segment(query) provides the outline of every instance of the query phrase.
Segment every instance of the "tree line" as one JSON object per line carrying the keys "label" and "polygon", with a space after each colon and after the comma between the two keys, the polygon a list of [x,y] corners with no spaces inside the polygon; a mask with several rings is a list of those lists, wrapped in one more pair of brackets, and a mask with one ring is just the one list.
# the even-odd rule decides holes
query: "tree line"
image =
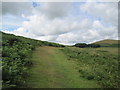
{"label": "tree line", "polygon": [[90,44],[82,43],[78,43],[72,46],[82,48],[90,47],[93,48],[97,48],[102,47],[98,44]]}

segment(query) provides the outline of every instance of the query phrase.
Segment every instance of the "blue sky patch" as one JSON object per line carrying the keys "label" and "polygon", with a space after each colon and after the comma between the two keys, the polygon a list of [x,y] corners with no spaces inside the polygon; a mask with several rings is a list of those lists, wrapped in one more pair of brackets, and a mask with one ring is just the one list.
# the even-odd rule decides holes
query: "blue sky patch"
{"label": "blue sky patch", "polygon": [[2,25],[0,28],[0,30],[3,30],[12,31],[17,29],[21,26],[11,25]]}
{"label": "blue sky patch", "polygon": [[32,5],[34,7],[40,6],[40,4],[36,2],[33,2]]}

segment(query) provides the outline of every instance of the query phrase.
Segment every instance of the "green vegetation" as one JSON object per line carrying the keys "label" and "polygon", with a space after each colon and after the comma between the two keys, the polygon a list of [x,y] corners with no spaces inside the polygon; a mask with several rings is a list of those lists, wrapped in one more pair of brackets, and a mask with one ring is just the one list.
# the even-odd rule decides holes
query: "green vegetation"
{"label": "green vegetation", "polygon": [[91,47],[92,48],[97,48],[101,46],[98,44],[90,44],[82,43],[78,43],[74,45],[73,46],[81,48]]}
{"label": "green vegetation", "polygon": [[63,48],[58,48],[46,46],[42,46],[44,47],[37,47],[33,54],[32,61],[34,65],[31,67],[30,72],[30,76],[27,81],[27,87],[30,88],[98,88],[100,87],[96,82],[95,80],[88,80],[81,77],[79,77],[79,72],[75,69],[77,66],[76,62],[67,60],[67,58],[65,54],[60,50]]}
{"label": "green vegetation", "polygon": [[92,44],[98,44],[102,47],[120,47],[120,40],[100,40],[102,41],[98,41]]}
{"label": "green vegetation", "polygon": [[92,48],[106,47],[120,47],[120,40],[102,40],[97,42],[89,44],[83,43],[78,43],[74,45],[73,46],[81,48],[91,47]]}
{"label": "green vegetation", "polygon": [[[16,36],[11,34],[6,34],[1,32],[2,34],[2,46],[0,49],[2,52],[2,80],[3,88],[20,87],[30,87],[30,85],[33,89],[35,87],[40,88],[44,87],[45,88],[94,88],[104,87],[109,88],[116,88],[120,87],[120,79],[118,70],[119,64],[118,48],[119,44],[114,41],[109,40],[105,41],[102,41],[91,44],[76,44],[75,47],[67,46],[55,43],[37,40],[26,38],[20,36]],[[96,49],[96,45],[98,47],[99,45],[102,47],[97,48]],[[85,47],[83,48],[76,48],[78,47]]]}
{"label": "green vegetation", "polygon": [[31,59],[32,52],[35,48],[35,47],[44,45],[59,47],[64,47],[64,46],[59,44],[51,43],[48,42],[35,40],[22,37],[13,35],[12,34],[8,34],[2,33],[2,73],[3,79],[2,77],[3,88],[6,87],[19,87],[23,86],[26,82],[25,78],[29,76],[28,67],[30,67],[32,64],[30,57]]}
{"label": "green vegetation", "polygon": [[119,87],[120,83],[120,80],[118,68],[118,48],[75,48],[67,47],[61,50],[67,55],[69,60],[71,61],[75,61],[77,62],[79,66],[78,65],[77,69],[80,74],[80,77],[86,78],[88,80],[96,80],[102,87],[111,88],[115,88]]}

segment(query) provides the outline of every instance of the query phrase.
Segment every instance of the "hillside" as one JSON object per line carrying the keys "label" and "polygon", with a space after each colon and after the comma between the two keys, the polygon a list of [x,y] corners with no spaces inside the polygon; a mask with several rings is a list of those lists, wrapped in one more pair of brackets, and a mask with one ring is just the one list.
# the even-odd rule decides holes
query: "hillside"
{"label": "hillside", "polygon": [[64,47],[64,45],[54,43],[45,41],[41,41],[32,39],[19,36],[16,36],[12,34],[8,34],[1,32],[0,32],[2,35],[2,39],[1,44],[2,42],[2,48],[0,48],[0,50],[2,53],[2,71],[3,87],[12,87],[21,86],[25,83],[25,79],[29,74],[27,70],[28,70],[28,66],[29,68],[32,64],[33,63],[30,58],[31,58],[31,56],[36,47],[41,46],[47,46],[60,47]]}
{"label": "hillside", "polygon": [[[2,79],[3,88],[11,88],[15,87],[20,88],[22,87],[27,88],[116,88],[120,87],[120,80],[118,66],[119,65],[118,61],[119,57],[118,52],[118,47],[114,47],[114,48],[110,47],[88,48],[90,47],[85,48],[81,48],[65,46],[60,44],[43,41],[36,40],[10,34],[2,33],[2,49],[1,48],[0,50],[2,50]],[[107,43],[103,43],[107,45],[109,44]]]}
{"label": "hillside", "polygon": [[43,46],[41,45],[45,46],[43,45],[48,46],[61,47],[63,47],[65,46],[57,43],[56,43],[44,41],[38,40],[27,38],[21,36],[17,36],[12,34],[8,34],[3,32],[0,32],[2,35],[2,39],[3,45],[4,47],[4,43],[11,41],[11,43],[15,43],[13,42],[16,41],[16,40],[28,43],[35,45],[40,45]]}
{"label": "hillside", "polygon": [[103,40],[92,43],[94,44],[98,44],[104,47],[113,47],[120,46],[120,40],[112,40],[106,39],[108,40]]}

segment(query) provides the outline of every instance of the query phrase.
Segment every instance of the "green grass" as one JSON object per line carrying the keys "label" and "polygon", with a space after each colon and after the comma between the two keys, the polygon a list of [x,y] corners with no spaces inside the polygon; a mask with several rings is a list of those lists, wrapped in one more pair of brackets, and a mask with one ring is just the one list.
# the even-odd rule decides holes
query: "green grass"
{"label": "green grass", "polygon": [[96,82],[95,80],[87,80],[81,77],[80,77],[79,73],[76,69],[77,65],[76,62],[67,60],[67,59],[66,55],[62,52],[61,52],[60,48],[48,47],[38,47],[34,53],[33,54],[33,59],[32,57],[33,65],[35,66],[31,67],[30,73],[31,71],[30,77],[29,77],[27,82],[28,87],[35,88],[96,88],[100,87]]}
{"label": "green grass", "polygon": [[13,35],[9,34],[2,33],[3,40],[1,41],[2,45],[2,49],[1,47],[0,50],[2,50],[2,76],[3,74],[2,80],[2,84],[3,88],[18,87],[42,88],[100,88],[98,87],[107,88],[115,88],[120,87],[120,79],[118,69],[120,61],[119,59],[118,50],[118,43],[114,42],[114,40],[112,41],[106,40],[99,42],[105,47],[95,48],[78,48],[69,46],[65,46],[63,45],[50,42],[36,40]]}
{"label": "green grass", "polygon": [[74,61],[78,63],[79,67],[78,65],[77,69],[79,72],[81,77],[86,78],[88,80],[96,80],[102,87],[111,88],[115,88],[119,87],[120,80],[119,76],[118,72],[119,74],[118,66],[119,64],[118,63],[119,59],[118,54],[118,48],[107,47],[95,48],[81,48],[71,47],[67,47],[63,49],[62,50],[65,55],[66,53],[66,55],[70,61]]}
{"label": "green grass", "polygon": [[[2,87],[4,88],[19,87],[23,86],[26,82],[26,76],[27,78],[29,74],[28,70],[28,66],[29,68],[32,64],[31,59],[31,55],[35,48],[35,47],[40,46],[48,46],[59,47],[63,47],[65,46],[60,44],[44,41],[36,40],[32,39],[19,36],[16,36],[12,34],[8,34],[1,32],[0,31],[0,35],[2,35],[2,40],[0,40],[0,44],[2,44],[2,47],[0,47],[0,51],[2,52],[2,68],[1,66],[2,72]],[[1,61],[0,63],[1,65]]]}
{"label": "green grass", "polygon": [[107,39],[109,40],[103,40],[92,43],[94,44],[98,44],[103,47],[120,47],[120,43],[119,45],[120,40],[111,40]]}

